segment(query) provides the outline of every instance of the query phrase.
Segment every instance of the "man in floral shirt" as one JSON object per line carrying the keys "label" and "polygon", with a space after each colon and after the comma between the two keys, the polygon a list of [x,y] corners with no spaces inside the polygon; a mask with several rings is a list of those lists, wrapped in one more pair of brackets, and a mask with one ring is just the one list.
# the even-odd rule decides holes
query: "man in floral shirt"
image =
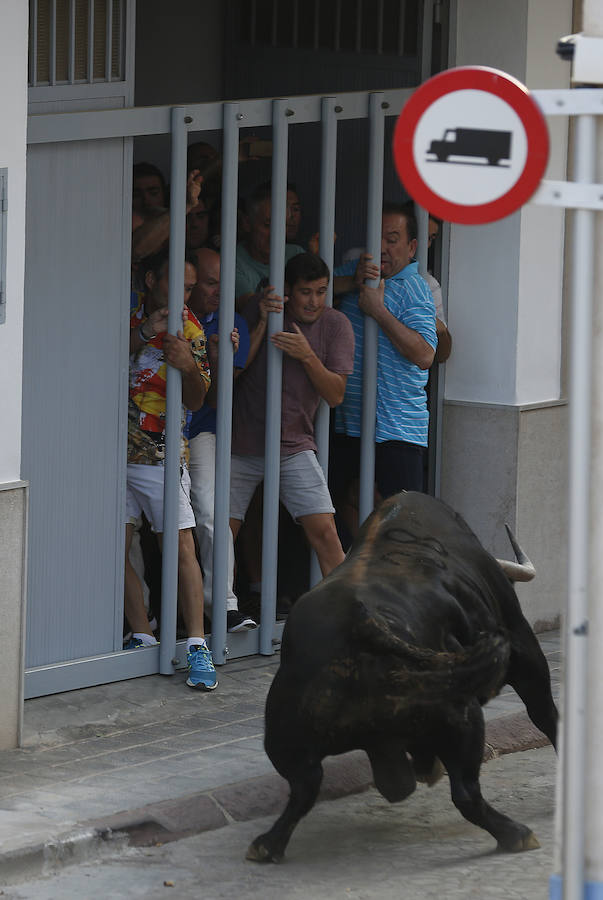
{"label": "man in floral shirt", "polygon": [[[167,364],[182,372],[182,405],[193,412],[201,407],[210,384],[210,375],[203,329],[186,304],[197,279],[194,263],[187,259],[185,263],[183,325],[177,336],[167,332],[168,308],[168,252],[164,251],[145,262],[145,293],[140,295],[130,321],[130,382],[128,412],[128,452],[126,505],[125,614],[133,634],[127,649],[149,646],[157,643],[148,622],[140,580],[128,559],[135,521],[143,511],[161,546],[163,525],[163,495]],[[195,521],[190,501],[190,480],[186,466],[187,442],[182,438],[181,457],[178,570],[179,574],[179,604],[187,630],[188,686],[203,690],[213,690],[217,685],[215,668],[204,638],[202,576],[196,557],[192,531]]]}

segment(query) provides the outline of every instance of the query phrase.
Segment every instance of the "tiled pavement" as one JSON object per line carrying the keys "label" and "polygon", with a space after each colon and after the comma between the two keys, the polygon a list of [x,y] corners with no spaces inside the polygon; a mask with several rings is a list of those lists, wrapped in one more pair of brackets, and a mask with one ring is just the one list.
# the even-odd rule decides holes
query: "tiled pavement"
{"label": "tiled pavement", "polygon": [[[278,664],[278,656],[238,659],[219,669],[220,687],[213,694],[199,694],[185,687],[182,673],[172,677],[152,676],[26,701],[24,746],[17,750],[0,752],[0,873],[4,861],[11,861],[14,869],[45,857],[49,847],[64,841],[67,835],[87,838],[94,844],[95,831],[90,825],[117,814],[172,801],[175,806],[200,793],[211,795],[219,811],[219,825],[238,817],[219,800],[218,792],[230,786],[229,797],[248,794],[241,783],[263,775],[257,786],[270,793],[274,771],[263,749],[263,711],[266,694]],[[515,716],[524,709],[514,690],[507,688],[484,709],[487,722]],[[561,659],[559,632],[546,632],[539,637],[550,667],[555,697],[559,693]]]}

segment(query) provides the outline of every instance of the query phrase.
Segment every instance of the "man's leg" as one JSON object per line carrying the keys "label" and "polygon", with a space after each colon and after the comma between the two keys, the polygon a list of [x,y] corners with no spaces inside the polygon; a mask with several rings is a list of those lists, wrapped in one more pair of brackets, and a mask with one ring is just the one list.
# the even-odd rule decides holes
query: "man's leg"
{"label": "man's leg", "polygon": [[344,560],[345,556],[336,528],[333,513],[316,513],[299,517],[298,521],[302,526],[309,544],[316,553],[323,577],[327,575]]}
{"label": "man's leg", "polygon": [[124,612],[132,633],[144,633],[153,637],[146,610],[142,585],[135,570],[130,561],[129,555],[134,529],[134,525],[128,522],[125,533],[125,575],[124,598]]}
{"label": "man's leg", "polygon": [[424,482],[423,473],[423,460],[425,449],[418,445],[402,441],[392,441],[376,443],[375,471],[377,486],[381,497],[385,499],[403,490],[422,491]]}
{"label": "man's leg", "polygon": [[[203,571],[204,593],[205,610],[211,609],[213,584],[214,498],[215,500],[215,454],[216,438],[213,433],[202,432],[189,441],[189,472],[191,480],[191,500],[196,522],[196,534]],[[234,552],[232,536],[229,532],[227,591],[226,602],[226,610],[236,610],[239,606],[233,590],[234,570]]]}
{"label": "man's leg", "polygon": [[[193,637],[204,638],[203,607],[203,582],[200,568],[196,556],[192,528],[184,528],[179,531],[178,556],[178,602],[189,638]],[[162,535],[158,534],[159,544],[162,548]]]}
{"label": "man's leg", "polygon": [[303,527],[308,542],[317,555],[322,574],[326,576],[334,568],[342,562],[345,556],[334,521],[334,509],[323,471],[313,451],[303,451],[292,456],[281,459],[281,479],[280,483],[281,499],[294,519]]}

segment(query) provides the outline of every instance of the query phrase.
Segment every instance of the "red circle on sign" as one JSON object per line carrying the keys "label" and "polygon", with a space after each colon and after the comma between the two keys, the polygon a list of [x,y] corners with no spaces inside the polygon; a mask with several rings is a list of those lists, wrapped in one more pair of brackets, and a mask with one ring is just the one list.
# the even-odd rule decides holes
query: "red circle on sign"
{"label": "red circle on sign", "polygon": [[[396,124],[393,140],[393,155],[398,176],[411,197],[421,206],[442,220],[463,224],[482,224],[502,218],[515,211],[530,198],[540,183],[548,162],[549,148],[548,129],[542,112],[523,84],[506,73],[486,67],[460,67],[437,74],[417,88],[404,106]],[[429,106],[446,94],[467,89],[490,93],[506,102],[518,116],[525,130],[527,141],[527,157],[523,171],[513,186],[504,195],[483,204],[467,205],[452,202],[435,193],[424,180],[416,167],[413,152],[413,139],[418,123]]]}

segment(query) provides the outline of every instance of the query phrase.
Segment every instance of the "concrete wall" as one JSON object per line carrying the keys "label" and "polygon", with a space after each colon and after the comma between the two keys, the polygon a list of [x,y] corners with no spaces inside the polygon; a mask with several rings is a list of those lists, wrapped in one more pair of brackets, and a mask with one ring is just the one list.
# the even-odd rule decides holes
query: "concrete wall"
{"label": "concrete wall", "polygon": [[3,0],[0,33],[0,108],[2,115],[0,134],[0,168],[8,168],[8,221],[7,225],[6,322],[0,326],[0,413],[2,436],[0,443],[0,623],[0,685],[0,750],[16,746],[20,738],[22,707],[22,662],[23,646],[25,547],[27,496],[26,487],[20,479],[24,261],[25,239],[25,174],[26,152],[28,16],[28,5],[20,0]]}
{"label": "concrete wall", "polygon": [[531,623],[540,628],[555,626],[562,604],[567,581],[567,462],[566,458],[567,406],[563,402],[529,408],[497,405],[452,403],[446,404],[443,427],[443,499],[460,512],[485,546],[498,558],[514,558],[503,525],[508,523],[536,567],[537,578],[528,585],[518,585],[518,592],[524,612]]}
{"label": "concrete wall", "polygon": [[0,484],[0,620],[2,624],[0,631],[0,683],[2,687],[0,694],[0,750],[13,748],[19,745],[21,735],[23,700],[23,673],[25,617],[25,541],[27,509],[27,489],[21,481],[13,484]]}
{"label": "concrete wall", "polygon": [[[538,568],[538,579],[520,592],[529,620],[538,624],[555,622],[566,594],[566,525],[567,485],[566,410],[562,397],[564,212],[528,205],[505,219],[485,226],[451,226],[448,316],[455,347],[446,368],[441,495],[464,515],[488,549],[500,556],[510,555],[502,523],[509,522]],[[533,89],[569,87],[569,67],[555,56],[556,39],[571,31],[572,7],[570,0],[511,0],[503,5],[493,0],[458,0],[456,27],[452,45],[457,47],[453,65],[488,65],[504,70]],[[567,160],[567,120],[548,120],[552,152],[545,177],[565,179]]]}

